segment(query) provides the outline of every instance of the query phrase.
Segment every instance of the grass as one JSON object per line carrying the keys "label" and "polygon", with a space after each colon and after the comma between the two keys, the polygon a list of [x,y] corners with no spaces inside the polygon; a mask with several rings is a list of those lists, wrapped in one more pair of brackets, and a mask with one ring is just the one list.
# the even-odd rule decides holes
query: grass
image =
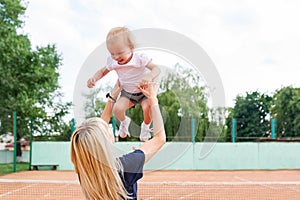
{"label": "grass", "polygon": [[[12,163],[8,164],[0,164],[0,175],[2,175],[12,173],[14,172],[14,164]],[[29,163],[21,162],[19,164],[18,162],[16,166],[16,170],[17,172],[21,171],[24,171],[29,170]]]}

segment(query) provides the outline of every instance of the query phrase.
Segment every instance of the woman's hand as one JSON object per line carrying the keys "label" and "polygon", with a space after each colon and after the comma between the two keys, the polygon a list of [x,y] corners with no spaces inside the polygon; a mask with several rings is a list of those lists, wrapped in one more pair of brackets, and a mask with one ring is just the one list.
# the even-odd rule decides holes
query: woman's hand
{"label": "woman's hand", "polygon": [[141,86],[139,86],[139,88],[146,97],[150,100],[150,104],[153,105],[158,104],[157,93],[159,86],[156,82],[146,82],[148,83]]}
{"label": "woman's hand", "polygon": [[151,74],[149,73],[145,75],[144,75],[141,80],[140,82],[140,86],[142,86],[146,85],[150,82],[152,82],[153,78]]}

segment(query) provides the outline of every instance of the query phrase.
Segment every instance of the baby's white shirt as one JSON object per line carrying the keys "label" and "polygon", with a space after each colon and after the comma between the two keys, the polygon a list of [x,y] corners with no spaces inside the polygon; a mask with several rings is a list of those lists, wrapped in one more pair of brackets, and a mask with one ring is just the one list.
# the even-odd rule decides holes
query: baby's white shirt
{"label": "baby's white shirt", "polygon": [[137,93],[141,92],[137,87],[140,83],[142,77],[147,73],[149,73],[150,70],[146,68],[146,66],[152,59],[150,58],[146,55],[142,53],[133,52],[133,56],[129,62],[123,65],[118,64],[118,62],[110,57],[107,59],[107,63],[106,67],[109,71],[114,70],[115,70],[118,75],[120,83],[123,87],[124,90],[130,93]]}

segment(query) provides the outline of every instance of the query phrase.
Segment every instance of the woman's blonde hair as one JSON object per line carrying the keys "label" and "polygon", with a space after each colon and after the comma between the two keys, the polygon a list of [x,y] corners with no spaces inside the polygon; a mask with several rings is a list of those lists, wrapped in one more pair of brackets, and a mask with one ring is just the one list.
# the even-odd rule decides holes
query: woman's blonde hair
{"label": "woman's blonde hair", "polygon": [[119,175],[119,172],[123,173],[122,166],[118,158],[117,160],[114,154],[113,144],[109,134],[113,134],[107,123],[100,118],[95,117],[86,120],[76,129],[71,139],[71,159],[74,165],[75,171],[78,174],[81,186],[87,199],[128,199],[128,195]]}
{"label": "woman's blonde hair", "polygon": [[132,49],[136,48],[135,47],[135,45],[133,37],[130,30],[128,28],[124,27],[114,27],[116,28],[112,28],[107,35],[106,40],[106,42],[107,44],[122,40],[127,45]]}

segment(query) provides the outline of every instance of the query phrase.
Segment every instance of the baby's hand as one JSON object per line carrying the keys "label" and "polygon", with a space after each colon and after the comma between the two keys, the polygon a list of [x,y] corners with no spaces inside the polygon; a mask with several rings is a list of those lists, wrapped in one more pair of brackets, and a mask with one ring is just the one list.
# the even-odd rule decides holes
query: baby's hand
{"label": "baby's hand", "polygon": [[89,88],[93,88],[95,86],[96,80],[94,78],[90,78],[87,83],[87,87]]}

